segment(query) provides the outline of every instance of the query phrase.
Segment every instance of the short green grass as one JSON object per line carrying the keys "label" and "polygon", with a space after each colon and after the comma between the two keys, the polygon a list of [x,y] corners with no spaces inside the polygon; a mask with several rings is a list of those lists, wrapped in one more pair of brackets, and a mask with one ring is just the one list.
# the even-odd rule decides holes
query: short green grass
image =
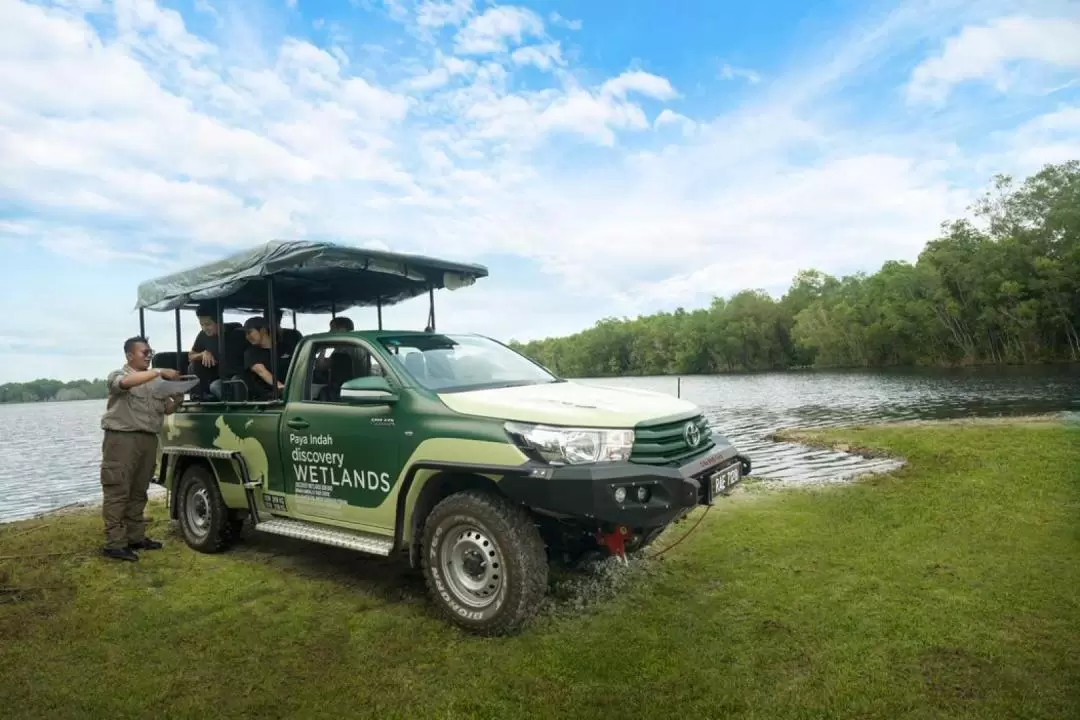
{"label": "short green grass", "polygon": [[[170,542],[136,564],[118,564],[96,556],[101,526],[95,512],[45,518],[0,528],[0,558],[37,553],[70,554],[0,560],[0,709],[9,718],[234,717],[454,717],[813,718],[1080,718],[1080,431],[1052,423],[878,426],[830,431],[806,439],[899,454],[909,461],[902,471],[843,486],[774,491],[762,482],[712,509],[694,533],[658,560],[630,567],[606,598],[572,585],[521,637],[474,639],[433,617],[419,580],[399,565],[275,538],[251,537],[229,553],[210,557],[190,551],[170,530],[161,505],[152,506],[154,534]],[[669,546],[691,523],[683,523],[661,541]]]}

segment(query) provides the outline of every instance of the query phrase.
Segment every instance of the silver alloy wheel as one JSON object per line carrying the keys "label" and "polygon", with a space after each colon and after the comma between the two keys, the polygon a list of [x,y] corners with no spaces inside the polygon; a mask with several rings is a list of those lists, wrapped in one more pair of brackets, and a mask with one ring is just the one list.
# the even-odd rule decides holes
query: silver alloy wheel
{"label": "silver alloy wheel", "polygon": [[440,563],[443,574],[457,600],[472,608],[478,609],[487,607],[495,600],[503,585],[503,564],[501,552],[492,538],[478,526],[470,524],[454,526],[445,534],[440,550]]}
{"label": "silver alloy wheel", "polygon": [[185,515],[186,523],[193,535],[202,538],[209,532],[211,521],[211,510],[208,490],[205,486],[201,486],[187,495],[185,506]]}

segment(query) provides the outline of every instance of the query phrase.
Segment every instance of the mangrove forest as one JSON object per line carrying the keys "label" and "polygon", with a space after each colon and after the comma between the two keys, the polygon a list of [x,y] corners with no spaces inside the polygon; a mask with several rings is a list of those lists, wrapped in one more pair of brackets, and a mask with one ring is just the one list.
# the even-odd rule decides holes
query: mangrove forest
{"label": "mangrove forest", "polygon": [[1080,161],[1047,166],[1018,185],[1002,174],[971,209],[973,218],[944,222],[939,236],[929,241],[914,262],[889,261],[873,274],[862,273],[838,278],[813,269],[800,272],[780,300],[760,290],[747,289],[729,298],[715,298],[708,308],[683,309],[630,319],[607,318],[578,334],[511,345],[557,373],[570,377],[713,373],[800,368],[865,368],[1023,364],[1076,361],[1080,355]]}

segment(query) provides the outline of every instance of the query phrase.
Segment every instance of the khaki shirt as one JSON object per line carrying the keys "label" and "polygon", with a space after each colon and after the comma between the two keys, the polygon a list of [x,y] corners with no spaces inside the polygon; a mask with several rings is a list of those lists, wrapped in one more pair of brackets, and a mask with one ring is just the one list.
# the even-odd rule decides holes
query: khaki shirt
{"label": "khaki shirt", "polygon": [[163,425],[166,403],[165,398],[154,398],[152,391],[153,381],[128,389],[123,388],[118,384],[124,376],[136,372],[130,366],[126,366],[109,374],[107,380],[108,393],[107,408],[101,420],[101,429],[119,431],[139,431],[157,434]]}

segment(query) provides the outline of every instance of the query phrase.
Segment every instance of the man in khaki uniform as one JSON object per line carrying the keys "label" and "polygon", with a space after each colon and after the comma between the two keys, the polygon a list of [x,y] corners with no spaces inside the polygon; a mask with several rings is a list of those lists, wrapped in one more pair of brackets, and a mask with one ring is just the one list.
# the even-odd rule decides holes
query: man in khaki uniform
{"label": "man in khaki uniform", "polygon": [[107,408],[101,420],[104,436],[102,448],[101,479],[103,494],[103,513],[106,541],[103,552],[107,557],[125,560],[138,560],[136,549],[159,549],[163,545],[146,537],[144,513],[149,482],[154,471],[158,448],[158,434],[163,424],[164,416],[175,411],[182,401],[182,396],[155,397],[150,383],[158,378],[173,380],[180,375],[175,369],[150,368],[151,349],[145,338],[135,337],[124,341],[127,364],[107,376],[108,393]]}

